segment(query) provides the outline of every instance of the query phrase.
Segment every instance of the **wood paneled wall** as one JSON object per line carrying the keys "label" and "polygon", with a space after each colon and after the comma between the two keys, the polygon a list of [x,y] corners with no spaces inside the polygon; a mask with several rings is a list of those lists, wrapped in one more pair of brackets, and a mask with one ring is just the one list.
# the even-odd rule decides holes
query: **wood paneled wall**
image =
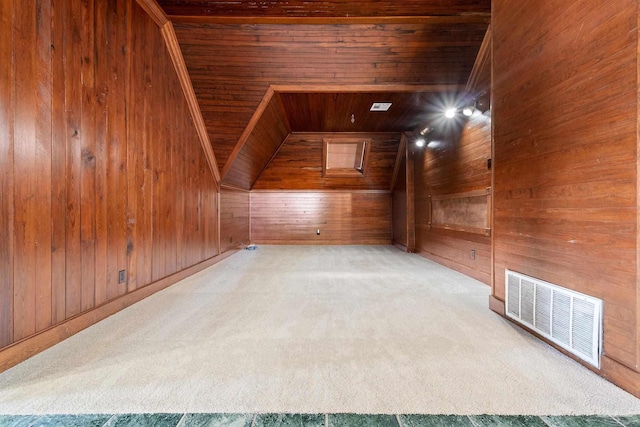
{"label": "wood paneled wall", "polygon": [[[229,157],[270,85],[317,85],[446,84],[465,84],[486,29],[486,22],[454,22],[435,25],[425,22],[400,24],[300,25],[206,23],[198,24],[177,23],[175,28],[220,167],[224,168]],[[431,55],[447,58],[444,62],[433,63]]]}
{"label": "wood paneled wall", "polygon": [[604,375],[640,396],[640,348],[639,344],[638,225],[638,1],[595,2],[580,0],[569,3],[560,0],[541,2],[534,0],[519,1],[493,0],[493,98],[495,187],[494,198],[495,267],[493,297],[504,301],[505,273],[506,268],[604,299]]}
{"label": "wood paneled wall", "polygon": [[[69,319],[217,255],[217,209],[216,186],[201,147],[179,81],[157,26],[136,3],[126,0],[45,0],[40,2],[9,0],[0,3],[0,208],[0,347],[5,347]],[[118,271],[125,270],[128,278],[121,284],[118,280]]]}
{"label": "wood paneled wall", "polygon": [[220,240],[221,252],[225,252],[231,249],[239,247],[240,243],[249,244],[250,240],[250,193],[247,191],[242,191],[222,186],[220,196]]}
{"label": "wood paneled wall", "polygon": [[[491,156],[491,123],[489,117],[477,114],[466,122],[459,121],[447,132],[441,132],[430,136],[428,145],[421,149],[415,147],[415,207],[416,229],[416,250],[424,256],[483,282],[487,284],[491,283],[490,237],[481,234],[433,228],[429,227],[430,217],[430,197],[445,196],[477,190],[483,190],[491,185],[491,172],[487,166],[487,161]],[[471,256],[471,250],[475,251],[475,260]]]}
{"label": "wood paneled wall", "polygon": [[[391,244],[391,197],[389,191],[333,191],[315,192],[293,191],[251,191],[251,228],[252,240],[257,243],[268,244]],[[320,235],[315,234],[319,228]]]}
{"label": "wood paneled wall", "polygon": [[[293,133],[288,137],[283,145],[256,182],[253,189],[267,190],[323,190],[327,189],[388,190],[390,184],[401,134],[397,133],[382,134],[370,133]],[[335,138],[340,136],[371,139],[371,150],[365,167],[366,177],[323,177],[322,169],[323,149],[323,138]]]}

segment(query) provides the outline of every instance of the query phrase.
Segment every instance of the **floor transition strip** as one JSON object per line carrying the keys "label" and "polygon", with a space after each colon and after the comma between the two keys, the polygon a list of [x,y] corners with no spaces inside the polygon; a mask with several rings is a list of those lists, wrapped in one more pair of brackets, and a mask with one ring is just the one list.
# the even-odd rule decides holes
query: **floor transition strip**
{"label": "floor transition strip", "polygon": [[640,415],[626,416],[524,416],[474,415],[469,416],[453,415],[412,415],[338,414],[281,414],[277,413],[257,414],[229,414],[215,413],[199,414],[195,413],[183,414],[157,413],[153,414],[134,414],[58,415],[0,415],[0,427],[133,427],[145,426],[162,427],[349,427],[447,427],[451,426],[482,427],[519,427],[523,426],[558,427],[579,427],[583,426],[606,427],[640,427]]}

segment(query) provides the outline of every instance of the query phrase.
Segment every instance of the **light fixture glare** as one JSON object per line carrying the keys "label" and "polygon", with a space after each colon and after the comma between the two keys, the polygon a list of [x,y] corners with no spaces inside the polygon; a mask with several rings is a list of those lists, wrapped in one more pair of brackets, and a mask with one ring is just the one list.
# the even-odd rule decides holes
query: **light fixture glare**
{"label": "light fixture glare", "polygon": [[424,147],[425,145],[425,140],[421,138],[418,138],[415,143],[417,147]]}
{"label": "light fixture glare", "polygon": [[471,117],[473,114],[473,108],[469,106],[463,109],[463,114],[468,117]]}
{"label": "light fixture glare", "polygon": [[456,108],[448,108],[445,112],[445,117],[450,118],[451,118],[455,117],[457,110]]}

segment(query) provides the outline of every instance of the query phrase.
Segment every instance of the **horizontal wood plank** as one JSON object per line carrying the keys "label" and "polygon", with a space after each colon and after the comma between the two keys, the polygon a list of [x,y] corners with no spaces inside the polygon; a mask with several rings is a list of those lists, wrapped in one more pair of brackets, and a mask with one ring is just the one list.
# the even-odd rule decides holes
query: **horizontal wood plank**
{"label": "horizontal wood plank", "polygon": [[596,5],[582,0],[568,5],[558,0],[542,5],[531,0],[517,4],[503,0],[495,0],[493,4],[493,106],[495,160],[494,193],[495,272],[493,296],[504,299],[504,272],[506,268],[604,299],[604,345],[603,374],[629,390],[637,392],[637,384],[621,380],[621,369],[606,362],[614,359],[634,370],[638,370],[639,350],[637,232],[637,169],[638,13],[636,1],[626,1]]}
{"label": "horizontal wood plank", "polygon": [[[391,244],[391,198],[389,193],[353,192],[305,192],[283,191],[281,192],[253,192],[251,196],[251,228],[252,240],[257,243],[302,244]],[[319,236],[316,230],[320,230]]]}
{"label": "horizontal wood plank", "polygon": [[[401,134],[352,133],[293,133],[288,138],[253,186],[254,190],[272,189],[277,190],[313,190],[346,189],[359,190],[363,189],[382,190],[388,190],[394,166]],[[323,176],[322,160],[323,138],[342,138],[340,137],[371,139],[371,148],[365,168],[365,176],[351,177],[339,177]]]}

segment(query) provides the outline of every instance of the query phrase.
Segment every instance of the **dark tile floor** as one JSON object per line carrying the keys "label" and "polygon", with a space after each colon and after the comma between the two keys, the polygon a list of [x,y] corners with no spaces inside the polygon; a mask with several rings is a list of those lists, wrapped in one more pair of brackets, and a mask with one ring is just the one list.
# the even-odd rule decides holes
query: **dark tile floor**
{"label": "dark tile floor", "polygon": [[617,427],[640,427],[640,415],[615,417],[603,416],[509,416],[483,415],[464,416],[454,415],[386,415],[334,414],[273,414],[132,414],[102,415],[62,415],[28,416],[0,415],[0,427],[73,427],[77,426],[116,427],[124,426],[131,427],[145,426],[164,427],[287,427],[425,427],[450,426],[487,427],[491,426],[502,427],[538,426],[545,427],[612,426]]}

